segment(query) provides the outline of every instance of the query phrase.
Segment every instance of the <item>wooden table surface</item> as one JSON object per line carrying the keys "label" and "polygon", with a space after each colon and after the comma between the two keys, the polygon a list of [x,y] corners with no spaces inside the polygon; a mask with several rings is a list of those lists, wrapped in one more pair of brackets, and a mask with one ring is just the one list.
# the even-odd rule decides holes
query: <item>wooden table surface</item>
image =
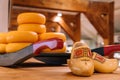
{"label": "wooden table surface", "polygon": [[76,76],[72,74],[67,66],[67,65],[56,66],[54,65],[47,65],[43,63],[42,63],[39,61],[32,59],[31,59],[26,62],[18,66],[10,67],[12,68],[8,67],[0,67],[0,80],[120,80],[120,68],[117,69],[114,73],[110,74],[95,73],[90,77],[84,77]]}

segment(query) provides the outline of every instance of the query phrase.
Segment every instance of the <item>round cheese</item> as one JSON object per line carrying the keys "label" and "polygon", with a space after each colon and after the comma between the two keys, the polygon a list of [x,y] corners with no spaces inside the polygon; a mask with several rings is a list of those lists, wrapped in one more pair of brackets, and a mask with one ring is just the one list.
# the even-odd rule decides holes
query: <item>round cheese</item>
{"label": "round cheese", "polygon": [[41,40],[45,40],[53,38],[58,38],[64,40],[62,41],[66,41],[66,37],[63,33],[53,32],[49,32],[47,33],[39,34],[39,35],[38,39]]}
{"label": "round cheese", "polygon": [[0,53],[5,53],[6,51],[6,44],[0,44]]}
{"label": "round cheese", "polygon": [[38,13],[34,13],[30,12],[32,13],[22,13],[18,15],[17,19],[17,23],[20,24],[27,24],[31,23],[36,24],[45,24],[46,20],[45,16],[42,14]]}
{"label": "round cheese", "polygon": [[14,52],[15,52],[24,48],[32,44],[30,43],[8,43],[6,46],[6,51],[7,53]]}
{"label": "round cheese", "polygon": [[3,32],[1,32],[0,35],[0,43],[7,43],[6,39],[7,33]]}
{"label": "round cheese", "polygon": [[33,31],[40,34],[43,33],[47,32],[46,31],[46,29],[45,25],[35,24],[22,24],[18,26],[17,30],[20,31]]}
{"label": "round cheese", "polygon": [[37,33],[30,31],[12,31],[8,32],[8,33],[6,38],[8,43],[14,43],[23,42],[21,43],[25,42],[29,43],[33,43],[37,41],[38,41],[38,37]]}

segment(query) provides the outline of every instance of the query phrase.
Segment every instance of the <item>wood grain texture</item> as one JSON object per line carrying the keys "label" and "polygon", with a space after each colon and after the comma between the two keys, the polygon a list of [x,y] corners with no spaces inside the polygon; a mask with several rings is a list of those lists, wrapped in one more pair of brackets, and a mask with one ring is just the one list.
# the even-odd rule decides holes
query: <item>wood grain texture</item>
{"label": "wood grain texture", "polygon": [[119,68],[113,73],[109,74],[95,73],[90,77],[82,77],[73,75],[70,70],[67,66],[67,65],[56,66],[54,65],[47,65],[38,61],[37,61],[33,59],[29,59],[28,61],[23,64],[20,65],[12,68],[4,67],[0,67],[0,80],[119,80],[120,78],[120,68]]}
{"label": "wood grain texture", "polygon": [[98,32],[100,34],[104,40],[105,45],[112,44],[113,44],[114,40],[114,36],[113,38],[114,34],[114,2],[113,1],[106,3],[107,2],[96,1],[92,1],[94,2],[90,3],[89,7],[86,13],[85,14],[90,21]]}
{"label": "wood grain texture", "polygon": [[80,14],[77,15],[77,17],[76,15],[74,20],[76,21],[75,24],[76,22],[76,26],[74,26],[68,25],[71,23],[66,23],[64,19],[61,18],[61,21],[58,22],[65,31],[70,37],[74,42],[80,41],[81,39],[80,35],[81,37],[80,33],[81,34],[80,26],[81,28],[80,21],[81,23],[80,18]]}
{"label": "wood grain texture", "polygon": [[[35,7],[42,8],[55,9],[60,10],[75,11],[80,11],[85,12],[87,9],[89,2],[89,0],[12,0],[14,5],[27,6]],[[81,4],[81,8],[80,6]]]}

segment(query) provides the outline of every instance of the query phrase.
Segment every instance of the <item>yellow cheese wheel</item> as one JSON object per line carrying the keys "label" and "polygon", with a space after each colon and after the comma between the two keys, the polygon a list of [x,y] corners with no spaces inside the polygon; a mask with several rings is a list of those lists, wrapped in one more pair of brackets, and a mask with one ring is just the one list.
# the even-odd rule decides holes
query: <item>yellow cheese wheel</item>
{"label": "yellow cheese wheel", "polygon": [[6,51],[6,44],[0,44],[0,53],[5,53]]}
{"label": "yellow cheese wheel", "polygon": [[6,46],[6,51],[7,53],[14,52],[15,52],[28,46],[32,44],[30,43],[8,43]]}
{"label": "yellow cheese wheel", "polygon": [[23,42],[21,43],[25,42],[30,43],[28,42],[33,43],[37,41],[38,41],[38,34],[36,32],[28,31],[12,31],[8,32],[8,33],[6,38],[8,43],[14,43]]}
{"label": "yellow cheese wheel", "polygon": [[45,25],[35,24],[22,24],[18,26],[17,30],[20,31],[33,31],[37,33],[41,33],[39,34],[44,33],[46,32],[46,28]]}
{"label": "yellow cheese wheel", "polygon": [[42,14],[38,13],[34,13],[30,12],[31,13],[22,13],[18,15],[17,20],[18,24],[25,24],[32,23],[35,24],[33,23],[38,24],[45,24],[46,20],[46,17]]}
{"label": "yellow cheese wheel", "polygon": [[52,38],[58,38],[64,40],[62,41],[66,41],[66,37],[65,34],[56,32],[46,32],[48,33],[39,34],[38,40],[39,39],[40,40],[44,40]]}
{"label": "yellow cheese wheel", "polygon": [[65,53],[66,51],[66,46],[65,43],[62,49],[58,49],[52,50],[48,48],[47,48],[41,51],[44,53]]}
{"label": "yellow cheese wheel", "polygon": [[7,43],[6,39],[7,33],[3,32],[1,32],[0,35],[0,43]]}

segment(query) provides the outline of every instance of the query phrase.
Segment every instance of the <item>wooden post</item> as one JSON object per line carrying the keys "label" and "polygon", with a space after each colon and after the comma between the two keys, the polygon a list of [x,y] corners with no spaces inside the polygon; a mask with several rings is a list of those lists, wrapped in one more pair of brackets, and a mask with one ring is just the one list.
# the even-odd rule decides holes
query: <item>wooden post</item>
{"label": "wooden post", "polygon": [[74,32],[73,30],[74,34],[75,41],[80,41],[81,39],[81,13],[80,13],[76,15],[76,27]]}

